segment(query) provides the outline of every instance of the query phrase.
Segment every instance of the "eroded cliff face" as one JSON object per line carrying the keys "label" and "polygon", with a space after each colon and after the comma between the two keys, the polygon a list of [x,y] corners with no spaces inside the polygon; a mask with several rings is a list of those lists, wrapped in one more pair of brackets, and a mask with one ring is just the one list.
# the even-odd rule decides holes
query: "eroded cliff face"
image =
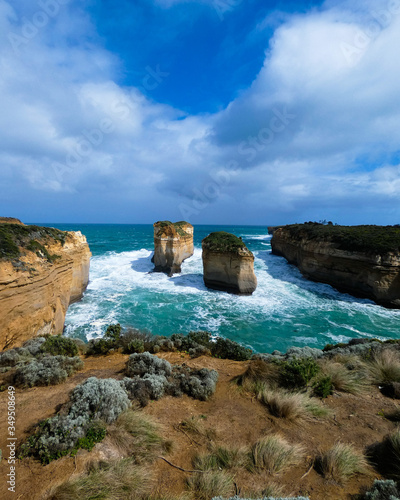
{"label": "eroded cliff face", "polygon": [[31,229],[35,226],[23,226],[19,231],[17,225],[7,225],[10,230],[0,223],[0,273],[0,348],[20,345],[28,339],[38,335],[62,333],[67,309],[70,304],[80,300],[88,284],[90,260],[91,254],[85,237],[79,232],[63,232],[46,228]]}
{"label": "eroded cliff face", "polygon": [[193,226],[185,221],[174,223],[167,221],[159,221],[154,224],[154,252],[153,261],[155,265],[154,272],[164,272],[170,275],[181,272],[181,265],[183,261],[193,255],[194,250],[193,241]]}
{"label": "eroded cliff face", "polygon": [[203,275],[205,285],[209,288],[244,295],[249,295],[253,293],[257,286],[257,279],[254,272],[254,256],[240,239],[230,233],[220,232],[210,234],[202,243]]}
{"label": "eroded cliff face", "polygon": [[341,248],[340,240],[334,241],[320,241],[308,238],[306,234],[298,233],[295,237],[288,228],[282,227],[275,230],[271,241],[272,253],[285,257],[289,263],[296,265],[305,277],[314,281],[330,284],[340,291],[359,297],[371,299],[383,306],[393,308],[400,308],[400,253],[395,251],[377,253],[372,251],[348,250]]}

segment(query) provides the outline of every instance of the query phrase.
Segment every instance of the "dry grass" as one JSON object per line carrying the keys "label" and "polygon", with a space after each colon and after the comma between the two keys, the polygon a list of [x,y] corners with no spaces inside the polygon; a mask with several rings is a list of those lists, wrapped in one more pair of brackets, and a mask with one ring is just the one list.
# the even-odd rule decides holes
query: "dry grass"
{"label": "dry grass", "polygon": [[260,360],[252,360],[249,364],[245,372],[241,375],[235,379],[238,384],[246,387],[250,387],[254,384],[258,384],[261,383],[268,387],[277,387],[279,380],[279,369],[278,365]]}
{"label": "dry grass", "polygon": [[347,369],[346,364],[335,361],[327,360],[320,363],[321,371],[324,376],[329,376],[331,379],[335,390],[352,394],[360,394],[366,387],[366,376],[365,369],[362,369],[363,365],[359,365],[359,369]]}
{"label": "dry grass", "polygon": [[269,498],[270,497],[278,498],[285,497],[284,489],[281,486],[274,483],[270,483],[262,488],[263,489],[245,490],[242,494],[241,492],[241,497],[248,499],[255,499],[259,500],[265,497]]}
{"label": "dry grass", "polygon": [[149,473],[147,469],[137,466],[131,459],[124,459],[116,462],[98,465],[91,470],[88,474],[66,482],[55,489],[47,498],[47,500],[86,500],[90,499],[107,500],[144,500],[150,492],[151,486]]}
{"label": "dry grass", "polygon": [[247,450],[240,448],[235,448],[237,447],[230,448],[222,446],[217,446],[209,453],[196,455],[192,462],[195,469],[204,471],[207,470],[212,470],[231,469],[243,466],[246,462],[247,456]]}
{"label": "dry grass", "polygon": [[400,429],[397,429],[396,431],[386,436],[382,442],[371,446],[370,449],[370,454],[371,460],[382,475],[393,479],[400,480]]}
{"label": "dry grass", "polygon": [[209,471],[204,473],[194,474],[187,479],[188,488],[193,492],[196,500],[209,500],[216,496],[220,496],[228,498],[230,497],[233,490],[233,478],[225,472],[221,471]]}
{"label": "dry grass", "polygon": [[342,483],[344,482],[357,473],[368,473],[368,466],[367,461],[363,454],[354,448],[352,444],[337,443],[329,450],[317,458],[316,463],[316,469],[327,479],[332,479],[337,482]]}
{"label": "dry grass", "polygon": [[137,464],[152,462],[156,456],[169,449],[169,442],[164,441],[159,435],[157,426],[150,417],[144,414],[140,411],[128,410],[121,415],[114,424],[110,425],[107,432],[106,442],[110,443],[117,448],[122,456],[131,456]]}
{"label": "dry grass", "polygon": [[210,441],[214,440],[216,437],[216,430],[205,427],[204,419],[198,416],[193,416],[179,423],[179,428],[189,434],[196,437],[204,438]]}
{"label": "dry grass", "polygon": [[374,383],[379,385],[392,382],[400,382],[400,354],[396,351],[386,349],[376,354],[375,354],[373,358],[367,365],[371,378]]}
{"label": "dry grass", "polygon": [[291,421],[295,421],[301,419],[306,419],[313,416],[318,417],[323,417],[329,414],[329,412],[317,399],[313,398],[306,394],[288,392],[282,389],[273,391],[265,390],[258,394],[258,398],[268,409],[273,416],[280,418],[284,418]]}
{"label": "dry grass", "polygon": [[274,434],[265,437],[256,442],[253,446],[249,455],[250,461],[250,470],[260,471],[264,470],[271,474],[281,472],[289,468],[297,465],[301,462],[304,455],[304,450],[302,446],[298,445],[293,445],[288,442],[280,434]]}

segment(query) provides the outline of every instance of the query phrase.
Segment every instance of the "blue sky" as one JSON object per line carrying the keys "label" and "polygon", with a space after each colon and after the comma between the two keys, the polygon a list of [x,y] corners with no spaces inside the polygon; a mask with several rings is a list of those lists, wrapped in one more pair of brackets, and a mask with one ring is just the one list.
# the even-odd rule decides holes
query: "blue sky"
{"label": "blue sky", "polygon": [[0,0],[0,95],[2,111],[0,118],[0,214],[37,222],[87,222],[148,223],[162,219],[221,224],[275,224],[325,219],[345,224],[371,223],[388,224],[400,223],[400,62],[397,54],[400,43],[400,0],[339,0],[295,2],[248,0],[38,0]]}

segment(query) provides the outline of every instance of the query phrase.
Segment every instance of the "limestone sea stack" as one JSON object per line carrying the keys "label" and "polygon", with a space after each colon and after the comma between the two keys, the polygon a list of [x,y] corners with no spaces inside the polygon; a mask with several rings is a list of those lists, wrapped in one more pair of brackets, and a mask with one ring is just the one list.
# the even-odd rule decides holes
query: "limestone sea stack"
{"label": "limestone sea stack", "polygon": [[70,304],[80,300],[88,284],[91,253],[85,237],[79,232],[66,232],[55,229],[0,221],[0,349],[20,345],[28,339],[38,335],[62,333],[67,309]]}
{"label": "limestone sea stack", "polygon": [[232,234],[223,231],[212,233],[202,241],[203,275],[205,284],[208,288],[225,291],[232,293],[244,295],[251,295],[255,290],[257,286],[257,281],[254,271],[254,256],[241,239]]}
{"label": "limestone sea stack", "polygon": [[170,275],[181,272],[181,265],[184,260],[192,256],[194,252],[193,239],[193,226],[185,221],[173,223],[169,221],[159,221],[154,224],[154,253],[153,260],[155,267],[154,272],[164,272]]}
{"label": "limestone sea stack", "polygon": [[315,223],[307,223],[284,226],[275,230],[271,241],[272,253],[286,258],[288,262],[297,266],[305,277],[314,281],[330,284],[340,291],[359,297],[369,298],[381,305],[392,308],[400,308],[400,226],[342,226],[326,225]]}

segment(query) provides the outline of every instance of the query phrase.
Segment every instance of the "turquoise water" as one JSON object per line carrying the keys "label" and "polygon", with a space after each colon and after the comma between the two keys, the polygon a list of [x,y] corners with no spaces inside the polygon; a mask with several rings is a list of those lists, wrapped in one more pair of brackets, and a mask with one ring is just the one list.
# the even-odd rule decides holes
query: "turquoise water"
{"label": "turquoise water", "polygon": [[[246,226],[195,226],[195,254],[182,264],[182,274],[171,277],[158,273],[149,273],[154,268],[150,261],[153,247],[153,229],[151,225],[96,225],[52,224],[63,230],[79,230],[86,235],[93,255],[91,263],[90,283],[82,301],[71,306],[66,316],[66,334],[88,339],[101,336],[108,324],[116,322],[167,336],[177,332],[187,333],[191,330],[204,330],[233,339],[251,347],[257,352],[269,352],[275,349],[284,350],[293,345],[302,346],[323,347],[326,343],[343,342],[355,337],[399,338],[400,312],[383,308],[368,300],[361,300],[338,292],[328,285],[313,283],[304,279],[296,268],[288,264],[285,259],[271,255],[270,239],[266,227]],[[211,231],[226,230],[242,237],[255,256],[255,271],[258,281],[257,289],[251,297],[242,297],[209,290],[204,286],[202,276],[201,241]]]}

